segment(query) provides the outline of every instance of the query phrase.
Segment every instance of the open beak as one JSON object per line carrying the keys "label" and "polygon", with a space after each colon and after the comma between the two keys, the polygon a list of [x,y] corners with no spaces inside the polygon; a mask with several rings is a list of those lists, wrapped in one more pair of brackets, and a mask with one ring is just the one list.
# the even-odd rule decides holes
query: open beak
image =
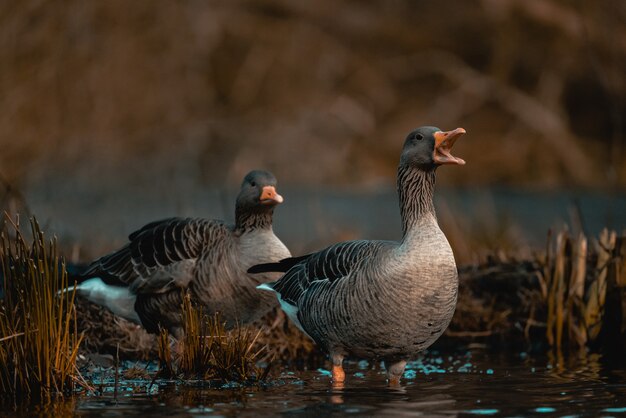
{"label": "open beak", "polygon": [[451,154],[451,148],[459,137],[466,133],[465,129],[461,128],[458,128],[454,130],[445,132],[439,131],[434,133],[435,143],[433,158],[437,164],[454,164],[463,165],[466,163],[463,159],[456,157]]}
{"label": "open beak", "polygon": [[283,197],[276,192],[275,187],[271,186],[264,186],[261,193],[260,200],[262,204],[278,204],[283,202]]}

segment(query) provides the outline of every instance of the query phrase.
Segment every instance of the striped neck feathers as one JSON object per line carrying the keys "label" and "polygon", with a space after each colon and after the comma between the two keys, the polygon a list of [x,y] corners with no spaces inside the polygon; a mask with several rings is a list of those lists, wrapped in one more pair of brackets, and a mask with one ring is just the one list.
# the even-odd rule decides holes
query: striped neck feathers
{"label": "striped neck feathers", "polygon": [[259,229],[271,229],[274,209],[263,207],[262,210],[252,210],[249,208],[245,208],[236,207],[235,222],[235,229],[244,232]]}
{"label": "striped neck feathers", "polygon": [[433,196],[435,184],[435,170],[433,169],[427,171],[422,169],[401,164],[398,169],[397,186],[398,190],[404,239],[411,230],[426,217],[430,217],[436,221],[435,210],[433,200]]}

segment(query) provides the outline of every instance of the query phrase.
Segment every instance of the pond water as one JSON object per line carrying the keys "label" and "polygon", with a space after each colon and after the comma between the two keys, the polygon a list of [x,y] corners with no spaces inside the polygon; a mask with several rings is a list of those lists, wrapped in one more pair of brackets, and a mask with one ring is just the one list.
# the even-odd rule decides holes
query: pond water
{"label": "pond water", "polygon": [[479,346],[452,353],[430,351],[409,365],[400,387],[387,387],[383,370],[380,365],[363,362],[349,362],[346,367],[347,379],[344,388],[332,388],[327,370],[293,371],[277,371],[272,382],[262,387],[225,387],[213,389],[191,384],[184,385],[162,382],[147,389],[146,382],[124,381],[115,397],[111,384],[105,385],[103,395],[80,396],[68,401],[41,408],[30,406],[20,407],[17,414],[63,415],[70,414],[87,417],[146,416],[260,417],[273,416],[323,417],[328,416],[400,416],[404,417],[497,416],[517,417],[528,416],[564,417],[611,416],[626,416],[626,369],[624,365],[616,366],[599,354],[588,354],[566,358],[538,357],[519,352],[505,354],[489,352]]}
{"label": "pond water", "polygon": [[[236,188],[223,190],[213,188],[188,190],[185,183],[170,188],[158,183],[153,184],[154,190],[143,186],[131,191],[126,189],[104,190],[93,187],[91,180],[81,187],[73,183],[48,180],[25,192],[32,212],[38,216],[47,233],[58,235],[63,247],[74,248],[76,257],[85,253],[95,257],[124,244],[128,234],[150,221],[175,216],[207,217],[233,221]],[[495,234],[502,229],[512,232],[518,246],[530,245],[535,248],[544,248],[548,229],[561,230],[566,223],[575,228],[578,223],[589,236],[596,236],[604,227],[620,231],[626,227],[626,193],[610,194],[590,191],[556,190],[547,192],[512,189],[467,188],[457,189],[441,187],[437,190],[435,201],[444,233],[452,232],[450,221],[454,218],[454,224],[468,225],[467,238],[476,230],[485,235]],[[303,187],[294,189],[279,189],[286,200],[277,210],[274,220],[274,231],[294,254],[306,253],[338,241],[354,238],[397,239],[402,235],[395,184],[390,182],[379,190],[360,191],[351,189],[323,190]],[[72,254],[65,254],[72,261]]]}

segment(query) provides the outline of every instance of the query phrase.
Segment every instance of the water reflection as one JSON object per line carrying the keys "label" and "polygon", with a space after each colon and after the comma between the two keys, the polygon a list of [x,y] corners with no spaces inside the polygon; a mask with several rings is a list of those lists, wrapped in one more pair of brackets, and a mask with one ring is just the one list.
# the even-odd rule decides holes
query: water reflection
{"label": "water reflection", "polygon": [[0,416],[17,416],[21,415],[33,417],[59,417],[72,416],[77,407],[77,399],[75,398],[60,400],[38,404],[39,403],[23,403],[7,405],[2,405]]}
{"label": "water reflection", "polygon": [[586,379],[600,379],[601,363],[602,355],[598,353],[587,353],[586,348],[581,348],[578,352],[569,352],[566,357],[561,350],[551,351],[548,354],[549,369],[553,377],[558,378],[568,379],[583,375]]}
{"label": "water reflection", "polygon": [[269,386],[259,387],[217,389],[194,385],[163,384],[150,391],[122,391],[116,400],[110,391],[101,396],[85,396],[43,407],[21,406],[3,409],[31,415],[43,415],[113,416],[240,416],[257,418],[261,416],[337,416],[341,415],[364,416],[425,416],[434,417],[475,416],[600,415],[624,413],[626,406],[626,369],[614,366],[600,355],[580,353],[566,356],[551,355],[538,357],[523,353],[493,354],[481,348],[452,353],[430,352],[407,366],[407,376],[398,387],[388,387],[384,371],[377,364],[351,363],[346,366],[346,384],[333,386],[325,371],[314,370],[302,372],[284,371]]}

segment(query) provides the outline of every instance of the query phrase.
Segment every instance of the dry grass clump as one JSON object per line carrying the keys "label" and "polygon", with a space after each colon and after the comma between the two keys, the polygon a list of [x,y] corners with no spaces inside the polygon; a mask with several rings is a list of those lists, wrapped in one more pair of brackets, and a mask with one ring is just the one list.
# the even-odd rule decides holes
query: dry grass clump
{"label": "dry grass clump", "polygon": [[[15,396],[26,396],[49,397],[55,394],[70,394],[77,386],[88,387],[76,367],[76,358],[82,338],[76,331],[76,312],[74,306],[74,292],[59,293],[60,289],[66,288],[68,283],[64,263],[58,256],[55,238],[47,242],[35,219],[31,219],[32,244],[28,244],[20,229],[19,218],[14,223],[7,215],[0,234],[0,259],[3,281],[3,296],[0,302],[0,386],[2,393]],[[12,226],[7,226],[7,219]]]}
{"label": "dry grass clump", "polygon": [[171,348],[169,333],[165,329],[161,329],[161,331],[158,337],[158,348],[159,370],[157,377],[163,378],[167,379],[175,377],[175,372],[172,359]]}
{"label": "dry grass clump", "polygon": [[[256,341],[261,331],[255,333],[249,328],[237,326],[232,330],[226,330],[225,325],[218,314],[211,315],[204,313],[202,309],[193,305],[188,294],[183,301],[182,307],[184,321],[185,335],[179,343],[178,356],[175,361],[176,373],[186,378],[211,379],[217,379],[224,382],[240,382],[259,381],[264,379],[265,375],[257,368],[255,364],[263,348],[257,348]],[[167,374],[173,374],[174,370],[167,332],[163,331],[159,339],[159,353],[162,370]]]}

